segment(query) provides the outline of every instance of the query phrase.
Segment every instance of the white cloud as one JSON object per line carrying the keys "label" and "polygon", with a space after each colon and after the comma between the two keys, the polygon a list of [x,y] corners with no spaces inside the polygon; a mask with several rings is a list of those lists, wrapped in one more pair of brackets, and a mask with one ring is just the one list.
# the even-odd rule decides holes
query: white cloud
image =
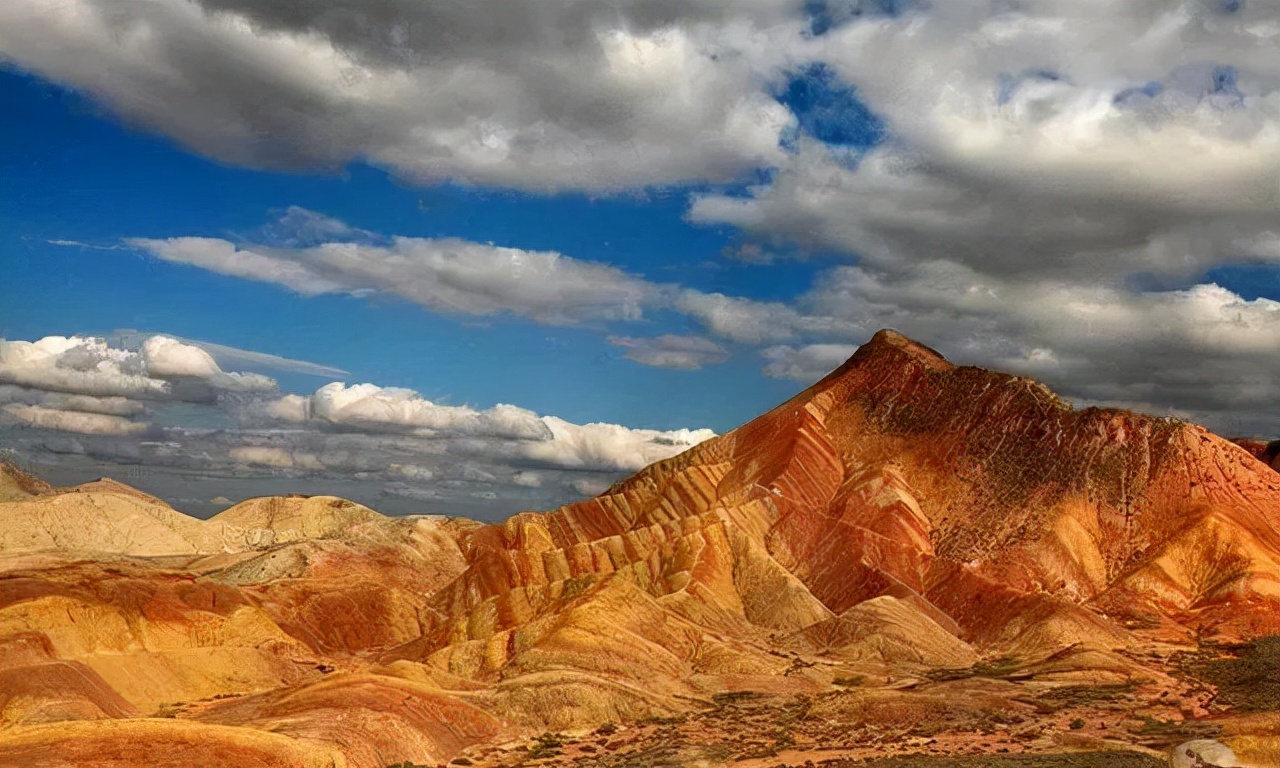
{"label": "white cloud", "polygon": [[136,239],[127,242],[164,260],[195,265],[215,272],[265,282],[276,282],[301,294],[382,292],[399,296],[440,314],[485,316],[507,313],[558,326],[593,321],[639,319],[654,286],[606,264],[578,260],[553,252],[529,251],[451,239],[393,238],[386,246],[349,242],[327,242],[307,248],[273,248],[265,246],[238,246],[223,240],[184,237],[164,240]]}
{"label": "white cloud", "polygon": [[357,290],[340,282],[322,277],[304,264],[271,253],[239,248],[231,242],[214,238],[190,237],[176,237],[161,240],[149,239],[131,239],[128,244],[147,251],[158,258],[177,263],[187,264],[222,274],[263,282],[277,283],[305,296]]}
{"label": "white cloud", "polygon": [[[869,330],[838,318],[807,313],[779,302],[768,302],[652,282],[604,263],[577,259],[554,252],[530,251],[458,240],[379,236],[296,206],[266,230],[272,239],[306,244],[288,248],[246,244],[205,238],[133,239],[127,242],[165,260],[195,265],[212,271],[258,281],[275,282],[304,295],[338,292],[360,295],[379,292],[400,296],[438,314],[481,316],[511,314],[554,326],[642,320],[647,310],[673,310],[691,318],[715,336],[739,343],[758,344],[823,334],[858,335]],[[653,340],[617,335],[611,341],[630,350],[626,356],[644,364],[675,368],[695,368],[727,360],[727,351],[713,341],[694,336],[665,335]],[[215,352],[221,350],[200,342],[185,342]],[[253,362],[241,354],[228,359]]]}
{"label": "white cloud", "polygon": [[428,481],[434,478],[435,473],[429,468],[411,464],[407,465],[399,464],[391,464],[388,468],[391,472],[395,473],[411,480],[423,482]]}
{"label": "white cloud", "polygon": [[[255,393],[198,406],[222,411],[234,428],[206,429],[195,424],[171,423],[150,433],[148,441],[79,438],[78,444],[58,446],[59,455],[80,454],[106,461],[126,460],[176,472],[199,471],[203,477],[222,477],[233,484],[267,474],[282,481],[306,482],[305,491],[348,493],[378,509],[385,500],[379,494],[391,494],[393,510],[415,500],[431,505],[427,511],[492,517],[522,509],[550,508],[581,496],[574,487],[605,487],[648,464],[675,455],[716,434],[710,430],[665,430],[635,429],[613,424],[577,424],[505,404],[483,409],[435,404],[410,390],[334,382],[308,396]],[[50,439],[37,432],[19,442],[39,452],[50,450]],[[279,486],[254,486],[256,494],[278,492]]]}
{"label": "white cloud", "polygon": [[640,338],[620,336],[608,336],[609,343],[627,349],[625,357],[643,365],[680,370],[695,370],[706,366],[724,363],[729,357],[729,353],[723,347],[704,337],[695,336],[663,335],[655,338]]}
{"label": "white cloud", "polygon": [[131,435],[146,431],[148,425],[117,416],[95,413],[61,410],[34,405],[18,405],[12,404],[4,407],[6,412],[16,417],[26,424],[34,427],[92,435]]}
{"label": "white cloud", "polygon": [[775,378],[785,378],[797,380],[807,384],[817,381],[845,362],[857,349],[856,345],[840,344],[811,344],[799,347],[785,346],[775,346],[764,349],[761,354],[768,362],[764,369],[765,375]]}
{"label": "white cloud", "polygon": [[206,387],[225,390],[262,391],[275,389],[275,382],[267,377],[253,374],[223,372],[205,351],[167,337],[148,337],[138,352],[113,346],[99,338],[50,336],[34,342],[0,340],[0,382],[40,390],[104,398],[127,397],[146,399],[165,399],[178,396],[173,387],[174,380],[194,380]]}
{"label": "white cloud", "polygon": [[[466,316],[511,315],[561,325],[636,321],[654,309],[680,311],[719,340],[764,347],[768,375],[813,379],[880,327],[896,327],[961,360],[1029,373],[1080,399],[1143,404],[1225,420],[1273,419],[1280,353],[1274,301],[1245,299],[1208,282],[1206,271],[1231,262],[1280,263],[1280,30],[1272,3],[979,1],[915,4],[896,17],[851,12],[856,3],[830,1],[841,23],[824,36],[805,37],[800,3],[705,0],[523,3],[493,13],[462,0],[358,2],[354,0],[68,0],[12,0],[0,6],[0,52],[19,65],[85,90],[123,114],[221,159],[261,166],[340,166],[363,159],[420,182],[448,178],[515,188],[609,190],[682,180],[725,179],[752,167],[775,167],[770,180],[739,195],[707,194],[695,199],[688,217],[845,254],[858,265],[829,268],[794,302],[762,301],[654,283],[611,266],[556,254],[452,240],[385,238],[301,209],[291,209],[260,245],[201,238],[129,241],[163,259],[287,287],[301,295],[378,292],[410,300],[434,312]],[[561,466],[633,467],[647,455],[646,438],[622,427],[565,426],[517,409],[499,414],[436,405],[409,392],[339,386],[341,405],[295,395],[258,406],[312,440],[326,430],[430,430],[435,448],[420,439],[404,453],[456,450],[505,462],[529,459]],[[768,95],[783,72],[811,61],[826,61],[888,127],[889,141],[860,158],[802,139],[791,155],[777,147],[792,118]],[[0,382],[76,394],[156,399],[177,395],[140,360],[74,342],[73,349],[0,348]],[[675,342],[618,335],[613,338],[641,363],[694,367],[720,355],[718,341]],[[325,460],[355,467],[359,452],[325,432]],[[535,421],[553,438],[507,439]],[[450,472],[428,461],[438,481]]]}
{"label": "white cloud", "polygon": [[98,397],[87,395],[78,395],[50,392],[5,384],[0,384],[0,403],[14,403],[43,406],[57,410],[74,411],[119,416],[132,416],[143,412],[145,408],[142,403],[122,397]]}
{"label": "white cloud", "polygon": [[148,431],[149,423],[131,420],[148,410],[141,401],[209,403],[216,401],[222,392],[275,393],[275,381],[261,375],[222,371],[205,351],[167,337],[154,335],[140,341],[138,350],[128,349],[100,338],[49,336],[33,342],[0,340],[0,403],[10,403],[7,412],[25,424],[36,428],[96,435],[131,435]]}
{"label": "white cloud", "polygon": [[674,308],[700,323],[713,334],[734,341],[747,344],[760,344],[787,340],[803,336],[856,336],[864,333],[866,329],[839,317],[809,313],[790,305],[779,302],[762,301],[736,296],[682,289],[676,292],[672,303]]}
{"label": "white cloud", "polygon": [[[309,398],[291,395],[270,402],[258,411],[272,418],[300,424],[336,426],[360,434],[402,434],[420,466],[435,466],[423,462],[447,461],[449,456],[472,456],[481,460],[500,463],[530,461],[552,468],[603,471],[633,471],[680,452],[716,435],[709,429],[667,431],[629,428],[621,425],[601,423],[578,425],[553,416],[541,416],[519,407],[501,404],[485,410],[436,404],[407,389],[383,388],[370,384],[347,385],[336,382],[319,389]],[[540,482],[536,473],[530,473],[520,485],[536,487]],[[375,456],[384,453],[367,445]],[[328,465],[332,463],[320,452],[321,460]],[[373,466],[387,466],[374,458]]]}
{"label": "white cloud", "polygon": [[247,465],[269,466],[279,468],[292,468],[294,464],[291,454],[286,450],[279,448],[247,446],[232,448],[229,452],[230,458],[235,462]]}
{"label": "white cloud", "polygon": [[722,179],[779,159],[778,137],[791,116],[761,89],[784,56],[781,41],[793,37],[803,24],[788,17],[791,0],[742,3],[719,0],[601,3],[562,0],[484,8],[469,2],[360,1],[182,0],[9,0],[0,7],[0,52],[23,67],[88,92],[133,122],[148,125],[199,151],[229,162],[262,167],[339,166],[362,159],[425,183],[451,178],[482,184],[543,190],[576,189],[608,190],[685,180]]}
{"label": "white cloud", "polygon": [[[430,436],[438,434],[501,438],[511,440],[546,440],[551,434],[534,412],[503,403],[481,412],[466,406],[439,405],[423,398],[412,390],[380,387],[372,384],[358,384],[349,387],[341,383],[332,383],[317,390],[310,400],[309,414],[311,419],[360,430],[410,431],[422,436]],[[280,413],[294,408],[292,403],[279,408]]]}
{"label": "white cloud", "polygon": [[51,239],[46,241],[48,244],[63,247],[71,247],[92,250],[102,250],[107,251],[125,249],[127,246],[117,244],[111,245],[98,245],[75,240],[61,239]]}
{"label": "white cloud", "polygon": [[337,368],[265,353],[255,352],[203,341],[183,339],[185,343],[198,347],[211,354],[221,367],[232,365],[259,367],[279,371],[325,377],[342,377],[348,375],[347,371]]}
{"label": "white cloud", "polygon": [[111,346],[128,350],[141,350],[150,337],[160,336],[173,339],[184,344],[207,352],[221,370],[244,367],[333,378],[346,376],[348,372],[338,368],[261,352],[253,351],[205,341],[131,329],[119,329],[105,336],[105,341]]}
{"label": "white cloud", "polygon": [[69,395],[57,393],[50,393],[44,399],[43,404],[49,407],[61,410],[75,411],[120,416],[132,416],[143,412],[145,408],[144,404],[121,397],[109,397],[103,398],[84,395]]}
{"label": "white cloud", "polygon": [[109,347],[103,340],[90,338],[50,336],[34,342],[0,340],[0,382],[36,389],[106,397],[114,396],[152,398],[163,397],[169,394],[169,384],[162,380],[148,376],[141,358],[134,353]]}
{"label": "white cloud", "polygon": [[151,376],[168,379],[183,378],[201,379],[216,387],[229,390],[274,390],[276,385],[273,379],[256,374],[223,372],[211,355],[200,347],[183,343],[175,339],[163,336],[152,336],[143,343],[141,353],[145,368]]}
{"label": "white cloud", "polygon": [[275,400],[267,402],[261,406],[262,413],[272,418],[292,422],[305,422],[310,418],[311,410],[311,397],[289,394]]}
{"label": "white cloud", "polygon": [[677,309],[702,323],[710,332],[733,341],[753,344],[786,339],[795,336],[794,321],[798,314],[792,308],[777,302],[762,302],[740,297],[727,296],[719,293],[708,293],[692,290],[682,290],[673,303]]}
{"label": "white cloud", "polygon": [[651,463],[674,455],[716,435],[709,429],[665,431],[629,428],[615,424],[599,423],[577,425],[548,415],[542,419],[551,431],[553,439],[521,445],[519,449],[521,455],[557,467],[602,470],[635,471]]}
{"label": "white cloud", "polygon": [[1063,213],[1084,202],[1099,210],[1118,203],[1133,215],[1145,208],[1164,219],[1173,210],[1196,216],[1211,212],[1234,216],[1274,211],[1280,191],[1280,57],[1273,56],[1280,34],[1271,4],[1242,2],[1234,12],[1210,2],[1078,4],[1057,0],[1041,0],[1013,5],[960,1],[890,20],[854,23],[833,32],[816,49],[888,122],[898,142],[926,158],[929,176],[981,191],[1000,186],[1010,196],[1032,194],[1040,204],[1056,199]]}

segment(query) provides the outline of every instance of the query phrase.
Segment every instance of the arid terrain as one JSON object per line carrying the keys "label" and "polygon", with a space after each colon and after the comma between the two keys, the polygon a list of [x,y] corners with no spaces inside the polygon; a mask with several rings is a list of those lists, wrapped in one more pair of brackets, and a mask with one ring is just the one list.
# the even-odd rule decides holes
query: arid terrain
{"label": "arid terrain", "polygon": [[828,378],[752,422],[637,473],[596,498],[491,525],[433,516],[393,518],[332,496],[248,500],[208,520],[194,519],[139,491],[109,480],[56,489],[13,466],[0,467],[0,766],[612,766],[1142,767],[1168,765],[1171,747],[1199,738],[1230,746],[1240,767],[1280,766],[1280,475],[1267,442],[1236,444],[1186,422],[1106,409],[1074,409],[1036,381],[948,363],[941,354],[884,330]]}

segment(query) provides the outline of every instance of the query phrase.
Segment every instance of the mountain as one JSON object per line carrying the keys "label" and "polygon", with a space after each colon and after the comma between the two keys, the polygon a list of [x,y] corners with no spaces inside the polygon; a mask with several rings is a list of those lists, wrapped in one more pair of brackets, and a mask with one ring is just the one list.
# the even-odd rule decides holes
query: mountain
{"label": "mountain", "polygon": [[619,761],[729,764],[789,752],[799,765],[825,747],[832,758],[991,749],[1024,752],[1124,748],[1139,761],[1199,728],[1215,729],[1243,758],[1269,764],[1277,715],[1216,702],[1210,668],[1248,657],[1280,631],[1280,476],[1244,448],[1188,423],[1105,409],[1076,410],[1032,380],[952,364],[934,350],[884,330],[824,380],[747,425],[645,469],[593,499],[491,525],[431,517],[387,518],[352,502],[327,497],[255,499],[199,522],[118,484],[25,492],[0,505],[0,761],[45,760],[72,742],[83,765],[168,764],[190,742],[219,746],[230,764],[344,764],[443,763],[463,753],[466,765],[599,764],[601,749]]}

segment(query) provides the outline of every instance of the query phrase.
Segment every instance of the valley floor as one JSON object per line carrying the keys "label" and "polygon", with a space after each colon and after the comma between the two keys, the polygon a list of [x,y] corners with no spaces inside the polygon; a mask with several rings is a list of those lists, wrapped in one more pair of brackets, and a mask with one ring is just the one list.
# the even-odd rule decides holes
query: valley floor
{"label": "valley floor", "polygon": [[1280,684],[1272,674],[1280,665],[1280,638],[1267,638],[1245,646],[1212,646],[1162,657],[1166,685],[1106,682],[1065,684],[1027,678],[1017,669],[988,665],[934,676],[953,679],[903,679],[890,684],[849,681],[842,689],[816,695],[784,696],[740,692],[715,695],[705,708],[683,716],[651,719],[626,726],[608,724],[593,732],[571,736],[550,733],[518,742],[473,746],[450,765],[486,768],[533,766],[588,768],[657,768],[661,766],[731,766],[749,768],[1164,768],[1172,747],[1193,739],[1218,738],[1232,745],[1242,766],[1280,766],[1275,734],[1280,733],[1280,715],[1273,699]]}

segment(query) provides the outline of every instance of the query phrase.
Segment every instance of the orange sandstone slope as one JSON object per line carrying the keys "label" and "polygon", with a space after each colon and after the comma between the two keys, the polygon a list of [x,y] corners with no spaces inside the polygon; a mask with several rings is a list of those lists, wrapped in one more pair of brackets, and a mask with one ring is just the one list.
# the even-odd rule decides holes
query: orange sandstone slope
{"label": "orange sandstone slope", "polygon": [[948,363],[941,355],[892,331],[882,331],[836,371],[800,395],[736,430],[648,468],[596,498],[543,514],[525,513],[471,535],[468,569],[436,598],[424,637],[392,655],[431,661],[468,676],[502,676],[574,663],[652,687],[665,677],[711,674],[710,686],[730,684],[734,672],[769,673],[752,648],[781,644],[798,651],[961,665],[974,649],[1034,657],[1073,644],[1102,649],[1126,646],[1133,630],[1156,631],[1167,638],[1256,636],[1280,630],[1280,476],[1228,441],[1186,422],[1093,408],[1075,411],[1033,380]]}
{"label": "orange sandstone slope", "polygon": [[1273,440],[1269,442],[1263,440],[1243,438],[1237,438],[1232,441],[1253,455],[1261,462],[1280,472],[1280,440]]}

